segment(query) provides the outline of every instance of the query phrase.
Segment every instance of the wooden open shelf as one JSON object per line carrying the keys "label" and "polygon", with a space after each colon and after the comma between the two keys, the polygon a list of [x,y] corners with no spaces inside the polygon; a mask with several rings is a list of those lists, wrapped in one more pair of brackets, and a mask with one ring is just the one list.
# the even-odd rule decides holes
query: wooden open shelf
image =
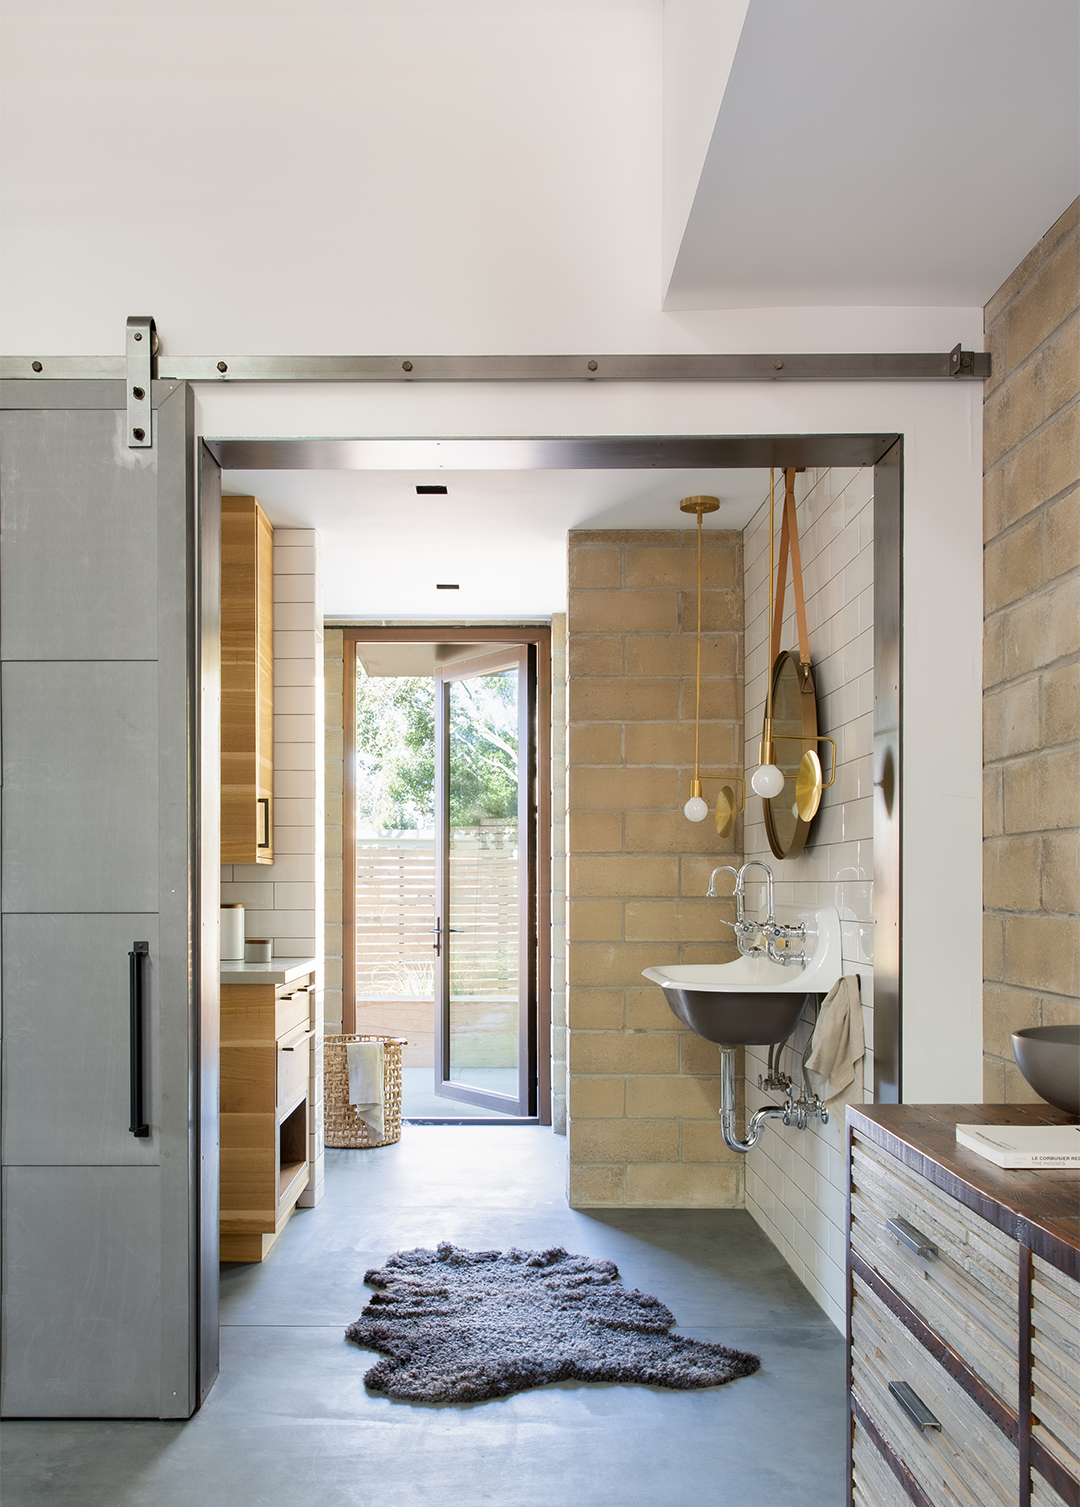
{"label": "wooden open shelf", "polygon": [[291,985],[223,984],[221,990],[221,1147],[220,1220],[221,1260],[262,1261],[280,1234],[309,1180],[309,1142],[310,1004],[310,976]]}

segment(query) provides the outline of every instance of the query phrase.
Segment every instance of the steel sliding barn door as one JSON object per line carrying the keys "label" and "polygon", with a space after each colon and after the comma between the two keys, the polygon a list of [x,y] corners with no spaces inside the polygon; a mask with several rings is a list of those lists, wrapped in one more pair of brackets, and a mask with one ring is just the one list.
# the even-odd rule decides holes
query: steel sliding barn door
{"label": "steel sliding barn door", "polygon": [[439,1096],[503,1114],[525,1117],[535,1113],[533,1033],[535,990],[535,814],[533,808],[533,687],[528,646],[516,646],[439,671],[435,675],[436,911],[434,926],[436,1009],[435,1091]]}
{"label": "steel sliding barn door", "polygon": [[152,440],[133,447],[124,382],[6,383],[3,406],[0,696],[2,700],[3,1308],[2,1410],[5,1416],[184,1418],[195,1409],[217,1374],[216,1079],[200,1073],[200,1054],[217,1045],[217,787],[201,791],[217,757],[218,470],[207,454],[198,488],[191,390],[178,382],[152,383]]}

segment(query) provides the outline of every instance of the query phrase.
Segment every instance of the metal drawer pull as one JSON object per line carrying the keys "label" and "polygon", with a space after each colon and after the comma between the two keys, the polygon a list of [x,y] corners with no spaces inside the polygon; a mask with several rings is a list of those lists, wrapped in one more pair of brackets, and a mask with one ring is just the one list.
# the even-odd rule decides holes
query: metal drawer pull
{"label": "metal drawer pull", "polygon": [[296,1039],[292,1045],[286,1046],[281,1046],[279,1050],[285,1052],[293,1052],[297,1047],[306,1042],[315,1034],[314,1028],[307,1030],[301,1037]]}
{"label": "metal drawer pull", "polygon": [[920,1257],[938,1256],[938,1247],[905,1219],[901,1217],[886,1220],[886,1229],[895,1236],[905,1246]]}
{"label": "metal drawer pull", "polygon": [[922,1431],[941,1430],[941,1424],[906,1382],[889,1382],[889,1390],[912,1422]]}
{"label": "metal drawer pull", "polygon": [[257,806],[262,810],[262,822],[263,834],[257,845],[258,849],[265,850],[270,849],[270,798],[257,798]]}

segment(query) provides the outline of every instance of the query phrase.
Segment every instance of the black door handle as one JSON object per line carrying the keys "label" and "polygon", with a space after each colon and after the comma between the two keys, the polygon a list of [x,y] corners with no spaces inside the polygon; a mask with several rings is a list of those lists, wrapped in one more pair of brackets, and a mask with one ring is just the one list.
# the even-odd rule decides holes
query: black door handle
{"label": "black door handle", "polygon": [[145,1119],[144,1094],[143,976],[144,959],[148,958],[149,944],[145,941],[135,941],[129,956],[129,997],[130,1019],[129,1033],[130,1051],[130,1132],[138,1138],[150,1137],[150,1128]]}

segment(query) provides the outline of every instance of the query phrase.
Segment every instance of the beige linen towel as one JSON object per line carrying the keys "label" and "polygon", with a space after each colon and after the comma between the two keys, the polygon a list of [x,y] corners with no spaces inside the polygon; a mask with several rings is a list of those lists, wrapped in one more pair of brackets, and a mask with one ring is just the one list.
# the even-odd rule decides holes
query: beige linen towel
{"label": "beige linen towel", "polygon": [[351,1042],[346,1044],[349,1088],[349,1101],[370,1131],[373,1139],[381,1139],[384,1134],[384,1043],[377,1042]]}
{"label": "beige linen towel", "polygon": [[827,1104],[842,1097],[855,1080],[855,1066],[864,1055],[865,1048],[858,975],[847,975],[840,978],[822,1003],[812,1039],[812,1048],[806,1066],[822,1080],[828,1080],[825,1095]]}

